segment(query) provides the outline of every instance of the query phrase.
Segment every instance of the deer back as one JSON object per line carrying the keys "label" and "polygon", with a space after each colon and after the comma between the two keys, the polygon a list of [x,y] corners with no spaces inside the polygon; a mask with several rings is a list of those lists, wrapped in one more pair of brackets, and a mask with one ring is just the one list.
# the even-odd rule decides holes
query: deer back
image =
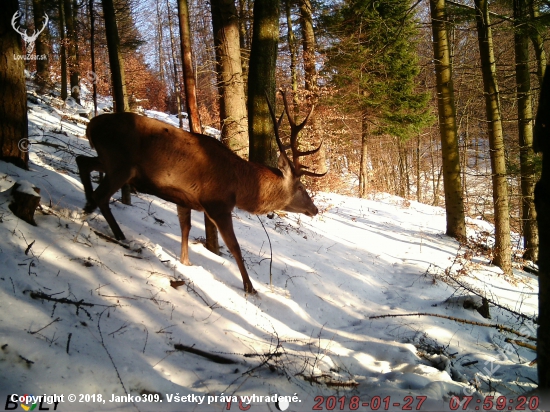
{"label": "deer back", "polygon": [[160,121],[131,113],[118,113],[98,116],[91,121],[87,130],[87,135],[107,173],[119,173],[123,170],[131,170],[131,177],[129,181],[138,191],[155,195],[166,200],[198,210],[204,210],[204,206],[214,204],[229,210],[236,206],[253,213],[266,213],[275,209],[285,209],[292,200],[295,182],[290,169],[286,175],[283,171],[243,160],[220,142],[211,137],[182,130]]}

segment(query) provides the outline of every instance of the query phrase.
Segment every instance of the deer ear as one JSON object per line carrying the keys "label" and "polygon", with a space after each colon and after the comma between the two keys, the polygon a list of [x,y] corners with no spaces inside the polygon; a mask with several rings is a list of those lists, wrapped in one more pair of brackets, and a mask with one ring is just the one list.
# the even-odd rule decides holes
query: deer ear
{"label": "deer ear", "polygon": [[282,153],[280,153],[278,160],[278,169],[282,172],[285,177],[290,175],[291,177],[293,174],[293,170],[289,160],[287,156]]}

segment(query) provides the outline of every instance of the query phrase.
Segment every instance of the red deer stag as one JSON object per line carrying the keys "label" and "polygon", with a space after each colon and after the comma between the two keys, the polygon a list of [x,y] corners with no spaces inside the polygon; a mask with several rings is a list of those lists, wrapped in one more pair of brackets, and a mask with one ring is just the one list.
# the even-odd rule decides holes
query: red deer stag
{"label": "red deer stag", "polygon": [[[318,212],[300,179],[301,175],[324,176],[307,170],[299,161],[299,157],[315,153],[319,148],[309,151],[299,151],[297,141],[298,134],[310,117],[313,107],[303,122],[297,125],[289,114],[288,104],[283,92],[285,110],[291,126],[291,148],[294,161],[289,160],[278,133],[284,114],[277,120],[271,106],[269,107],[274,124],[276,140],[280,151],[277,169],[244,160],[214,138],[182,130],[157,120],[130,113],[103,114],[91,120],[86,132],[90,145],[96,149],[98,157],[80,156],[76,158],[87,201],[83,212],[90,213],[99,207],[118,241],[126,239],[109,208],[110,197],[127,182],[141,192],[151,194],[178,205],[178,215],[182,231],[181,262],[190,266],[188,255],[188,237],[191,226],[191,209],[205,212],[216,225],[224,241],[234,257],[241,273],[245,292],[256,293],[246,271],[238,242],[234,233],[231,213],[234,207],[256,214],[265,214],[274,210],[281,210],[315,216]],[[95,192],[92,187],[90,176],[91,171],[102,171],[105,175]]]}

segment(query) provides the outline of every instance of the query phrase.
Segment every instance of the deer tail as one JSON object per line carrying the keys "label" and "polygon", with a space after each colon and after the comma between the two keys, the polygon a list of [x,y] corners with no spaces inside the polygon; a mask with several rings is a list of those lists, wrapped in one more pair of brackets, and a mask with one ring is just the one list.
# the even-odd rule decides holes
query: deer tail
{"label": "deer tail", "polygon": [[89,141],[90,147],[93,149],[95,149],[92,139],[92,129],[93,127],[90,121],[86,130],[86,136]]}

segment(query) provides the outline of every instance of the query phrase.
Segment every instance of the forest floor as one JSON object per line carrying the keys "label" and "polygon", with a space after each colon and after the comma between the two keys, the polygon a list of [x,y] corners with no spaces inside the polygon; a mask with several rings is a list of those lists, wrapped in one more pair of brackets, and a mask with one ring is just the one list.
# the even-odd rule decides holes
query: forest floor
{"label": "forest floor", "polygon": [[[514,409],[524,401],[524,409],[537,409],[537,398],[530,396],[537,383],[535,346],[538,286],[536,276],[523,271],[521,262],[516,262],[513,275],[507,276],[489,263],[492,226],[481,220],[468,219],[468,245],[462,245],[445,235],[445,210],[381,193],[362,199],[321,192],[313,199],[321,211],[314,219],[290,213],[269,218],[235,210],[233,221],[248,271],[259,295],[246,296],[235,260],[223,245],[220,257],[204,249],[203,215],[193,212],[190,245],[191,268],[179,263],[180,235],[175,205],[144,194],[132,195],[132,207],[113,200],[110,206],[129,242],[115,244],[104,236],[113,236],[99,211],[86,216],[81,213],[85,200],[74,159],[77,154],[94,155],[84,135],[87,120],[78,117],[77,108],[64,107],[58,99],[36,95],[29,100],[30,168],[27,172],[0,161],[0,400],[8,408],[21,403],[10,395],[64,395],[56,410],[222,411],[227,409],[259,411],[358,410],[447,410],[490,406]],[[20,220],[9,211],[11,185],[24,179],[41,189],[41,206],[36,215],[36,228]],[[28,397],[24,406],[28,409],[37,399]]]}

